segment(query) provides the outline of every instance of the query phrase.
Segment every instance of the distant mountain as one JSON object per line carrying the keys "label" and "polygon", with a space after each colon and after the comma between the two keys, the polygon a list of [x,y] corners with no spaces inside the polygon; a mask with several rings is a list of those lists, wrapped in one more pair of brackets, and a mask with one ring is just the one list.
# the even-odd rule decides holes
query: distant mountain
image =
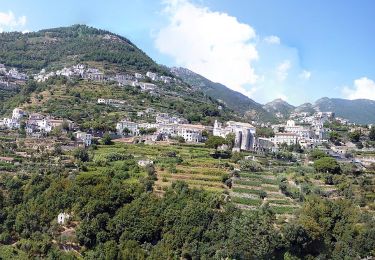
{"label": "distant mountain", "polygon": [[210,81],[210,80],[196,73],[185,68],[177,68],[175,67],[171,69],[172,74],[182,79],[186,83],[202,91],[207,95],[213,98],[222,102],[229,108],[242,115],[245,115],[254,120],[272,121],[276,120],[274,116],[263,108],[262,105],[256,102],[244,95],[240,93],[230,89],[224,85]]}
{"label": "distant mountain", "polygon": [[375,101],[371,100],[363,99],[351,100],[335,98],[329,98],[325,97],[320,99],[315,102],[315,108],[320,111],[330,111],[335,112],[336,116],[344,118],[349,120],[349,121],[361,124],[366,124],[375,123]]}
{"label": "distant mountain", "polygon": [[276,99],[264,105],[263,108],[267,111],[273,114],[277,115],[277,117],[288,118],[290,114],[295,108],[294,106],[281,99]]}
{"label": "distant mountain", "polygon": [[316,111],[314,107],[311,103],[305,103],[301,105],[297,107],[296,107],[294,111],[298,113],[301,112],[313,113],[316,112]]}

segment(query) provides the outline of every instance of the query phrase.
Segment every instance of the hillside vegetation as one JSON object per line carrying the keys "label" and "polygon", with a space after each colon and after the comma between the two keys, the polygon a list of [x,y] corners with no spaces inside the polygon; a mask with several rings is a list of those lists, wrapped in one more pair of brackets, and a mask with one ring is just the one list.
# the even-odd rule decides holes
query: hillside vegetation
{"label": "hillside vegetation", "polygon": [[248,97],[221,84],[213,82],[206,78],[185,68],[172,68],[172,73],[181,78],[185,82],[194,87],[202,91],[209,96],[215,99],[219,100],[223,103],[228,107],[238,113],[246,116],[249,120],[268,121],[274,121],[275,117],[270,113],[263,109],[261,105],[256,102]]}
{"label": "hillside vegetation", "polygon": [[102,62],[104,67],[107,64],[121,71],[128,70],[140,71],[141,72],[152,71],[164,73],[168,73],[166,70],[159,66],[151,59],[126,38],[106,31],[93,28],[83,25],[73,25],[75,26],[42,30],[37,32],[23,33],[17,32],[1,33],[0,38],[0,62],[11,67],[15,67],[29,71],[36,72],[42,69],[56,69],[77,64],[86,61],[93,61]]}

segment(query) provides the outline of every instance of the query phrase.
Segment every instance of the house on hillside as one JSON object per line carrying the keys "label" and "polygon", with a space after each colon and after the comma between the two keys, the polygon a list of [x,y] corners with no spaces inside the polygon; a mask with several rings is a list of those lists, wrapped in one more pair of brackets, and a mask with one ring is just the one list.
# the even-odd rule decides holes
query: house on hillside
{"label": "house on hillside", "polygon": [[116,126],[116,130],[118,134],[122,135],[125,129],[127,129],[131,135],[138,135],[139,133],[139,124],[137,123],[126,120],[121,120],[123,121],[118,122]]}
{"label": "house on hillside", "polygon": [[144,76],[143,75],[139,73],[135,73],[134,75],[136,79],[144,79]]}
{"label": "house on hillside", "polygon": [[157,86],[156,85],[151,83],[142,82],[138,85],[140,85],[142,91],[150,91],[154,90]]}
{"label": "house on hillside", "polygon": [[70,219],[70,215],[66,213],[59,213],[57,219],[58,224],[62,225],[66,224],[69,220]]}
{"label": "house on hillside", "polygon": [[92,143],[92,135],[85,132],[79,131],[75,132],[74,131],[74,135],[76,139],[78,142],[82,142],[86,147],[91,145]]}
{"label": "house on hillside", "polygon": [[158,75],[155,73],[151,72],[147,72],[146,75],[148,77],[153,81],[156,81],[158,79]]}

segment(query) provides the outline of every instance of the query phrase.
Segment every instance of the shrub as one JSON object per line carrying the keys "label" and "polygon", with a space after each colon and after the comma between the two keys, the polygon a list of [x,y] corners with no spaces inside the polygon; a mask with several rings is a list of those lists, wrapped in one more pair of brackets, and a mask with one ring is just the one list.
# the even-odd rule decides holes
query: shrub
{"label": "shrub", "polygon": [[83,162],[85,162],[89,161],[89,155],[86,149],[84,148],[77,148],[74,152],[73,154],[75,158]]}
{"label": "shrub", "polygon": [[109,133],[105,133],[102,138],[102,141],[104,145],[111,145],[113,143],[112,140],[112,139]]}
{"label": "shrub", "polygon": [[243,171],[258,172],[263,171],[263,167],[258,163],[254,161],[247,160],[243,160],[239,162],[240,164],[240,169]]}
{"label": "shrub", "polygon": [[341,171],[340,165],[337,162],[334,158],[328,157],[322,157],[324,158],[319,159],[314,162],[314,167],[317,172],[323,172],[335,174],[339,174]]}

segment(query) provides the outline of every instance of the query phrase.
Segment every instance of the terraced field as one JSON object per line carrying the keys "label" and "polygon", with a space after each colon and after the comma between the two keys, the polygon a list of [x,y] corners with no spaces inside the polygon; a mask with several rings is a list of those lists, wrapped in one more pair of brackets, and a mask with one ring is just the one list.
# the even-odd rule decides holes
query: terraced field
{"label": "terraced field", "polygon": [[[160,144],[152,145],[115,143],[114,145],[106,146],[100,145],[97,150],[90,150],[91,161],[86,164],[87,168],[83,175],[96,174],[110,174],[124,182],[136,182],[147,176],[147,169],[137,165],[138,161],[147,159],[153,161],[157,176],[153,188],[155,193],[162,196],[167,188],[175,182],[180,180],[185,182],[191,187],[219,193],[228,193],[230,198],[239,208],[252,210],[266,204],[279,216],[291,216],[300,206],[300,198],[308,194],[323,194],[332,200],[345,197],[339,193],[339,186],[325,184],[323,180],[307,170],[301,173],[290,167],[284,171],[279,171],[275,168],[270,168],[264,172],[240,172],[236,178],[229,173],[240,166],[228,159],[215,159],[210,156],[212,150],[206,148],[202,145],[174,144]],[[357,201],[373,199],[373,178],[370,176],[362,181],[353,179],[350,184],[353,196]],[[110,160],[115,155],[132,156],[127,159]],[[225,182],[228,178],[232,178],[232,186],[230,189]],[[280,181],[284,182],[285,190],[281,191]],[[372,210],[371,208],[363,207],[364,210]],[[360,184],[367,189],[360,187]]]}
{"label": "terraced field", "polygon": [[[239,177],[232,177],[233,184],[231,190],[223,181],[229,177],[229,173],[239,166],[227,159],[215,159],[210,156],[211,150],[199,145],[153,145],[116,143],[115,145],[109,146],[102,146],[94,152],[93,162],[88,169],[88,173],[97,173],[105,172],[107,166],[101,166],[99,159],[115,153],[126,154],[130,154],[134,157],[134,161],[147,159],[153,161],[155,166],[157,177],[154,186],[154,191],[156,194],[163,195],[167,187],[176,181],[181,180],[185,182],[191,187],[220,193],[225,191],[229,192],[231,200],[241,208],[250,210],[255,209],[266,203],[278,214],[292,214],[299,206],[297,202],[285,196],[279,189],[279,181],[276,175],[270,172],[241,172]],[[147,175],[141,166],[127,181],[136,181],[139,177]],[[111,167],[121,167],[122,162],[110,162]]]}
{"label": "terraced field", "polygon": [[278,214],[292,214],[299,206],[297,202],[281,193],[279,189],[279,181],[276,175],[270,172],[259,172],[253,173],[241,172],[239,177],[233,179],[233,186],[231,192],[232,201],[242,208],[247,209],[254,209],[266,203]]}
{"label": "terraced field", "polygon": [[200,188],[212,191],[221,192],[229,188],[223,183],[223,176],[228,175],[230,164],[229,160],[217,160],[210,157],[210,150],[202,147],[175,147],[178,152],[177,156],[172,158],[164,157],[158,158],[156,161],[158,179],[155,184],[155,190],[160,193],[163,193],[167,186],[178,180],[182,180],[189,184],[190,187]]}

